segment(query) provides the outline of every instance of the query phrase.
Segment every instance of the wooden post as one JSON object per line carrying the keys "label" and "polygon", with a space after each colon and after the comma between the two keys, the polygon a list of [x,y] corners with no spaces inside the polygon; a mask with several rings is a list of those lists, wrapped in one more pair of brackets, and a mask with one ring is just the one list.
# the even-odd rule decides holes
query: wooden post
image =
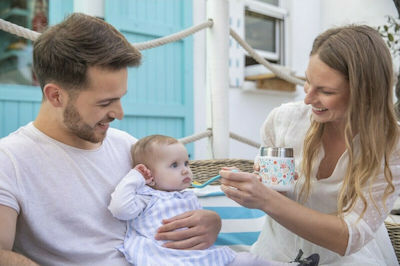
{"label": "wooden post", "polygon": [[207,18],[213,20],[213,26],[207,30],[207,97],[208,101],[207,108],[208,112],[207,121],[208,127],[212,127],[213,135],[210,139],[209,145],[211,153],[211,157],[218,159],[228,158],[229,154],[229,65],[229,11],[228,0],[209,0],[207,3]]}

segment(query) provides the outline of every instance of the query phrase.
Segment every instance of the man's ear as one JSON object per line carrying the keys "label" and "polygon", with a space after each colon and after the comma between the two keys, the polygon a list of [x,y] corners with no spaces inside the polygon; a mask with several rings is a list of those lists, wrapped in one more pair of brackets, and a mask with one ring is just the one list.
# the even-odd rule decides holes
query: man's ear
{"label": "man's ear", "polygon": [[43,93],[46,100],[50,102],[54,107],[62,107],[64,104],[66,100],[66,94],[64,90],[59,86],[53,83],[47,83],[43,89]]}

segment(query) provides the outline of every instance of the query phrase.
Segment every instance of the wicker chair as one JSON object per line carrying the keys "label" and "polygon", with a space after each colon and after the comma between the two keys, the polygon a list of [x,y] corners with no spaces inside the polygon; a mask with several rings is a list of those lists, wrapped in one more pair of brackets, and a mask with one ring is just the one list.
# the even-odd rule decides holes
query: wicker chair
{"label": "wicker chair", "polygon": [[[194,176],[194,180],[198,182],[202,183],[215,176],[218,175],[222,167],[237,167],[242,171],[249,172],[253,172],[253,160],[235,159],[216,159],[214,160],[194,160],[190,161],[190,166]],[[215,185],[220,184],[219,180],[218,180],[211,184]]]}
{"label": "wicker chair", "polygon": [[[218,174],[222,167],[237,167],[242,171],[249,172],[253,172],[253,160],[235,159],[216,159],[214,160],[194,160],[190,162],[190,166],[192,170],[194,176],[194,180],[202,183]],[[400,263],[400,224],[385,222],[386,227],[387,229],[398,260]],[[219,179],[212,184],[220,184]]]}

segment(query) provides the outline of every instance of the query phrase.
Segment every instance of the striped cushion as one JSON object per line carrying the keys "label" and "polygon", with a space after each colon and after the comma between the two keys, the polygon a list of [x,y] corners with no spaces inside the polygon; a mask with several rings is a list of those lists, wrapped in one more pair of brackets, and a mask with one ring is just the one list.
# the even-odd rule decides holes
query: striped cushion
{"label": "striped cushion", "polygon": [[257,239],[261,231],[265,218],[265,213],[259,210],[246,208],[241,206],[232,200],[226,197],[220,189],[220,186],[208,186],[201,189],[192,189],[198,197],[203,208],[217,212],[220,216],[222,221],[222,227],[215,244],[228,246],[237,251],[249,251],[250,247]]}

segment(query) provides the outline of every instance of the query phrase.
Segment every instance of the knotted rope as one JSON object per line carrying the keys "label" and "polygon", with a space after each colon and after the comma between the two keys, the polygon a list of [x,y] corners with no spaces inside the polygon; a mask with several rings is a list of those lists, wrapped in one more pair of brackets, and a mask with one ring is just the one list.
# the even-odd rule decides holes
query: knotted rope
{"label": "knotted rope", "polygon": [[[132,44],[139,50],[144,50],[160,46],[162,45],[180,40],[201,30],[213,26],[213,22],[210,18],[208,21],[173,34],[171,35],[145,42]],[[279,77],[292,83],[304,86],[304,81],[282,72],[256,53],[253,48],[246,42],[234,31],[230,28],[230,35],[258,62],[274,73]],[[40,36],[40,33],[31,30],[9,22],[2,19],[0,19],[0,30],[2,30],[27,39],[34,41]],[[196,141],[200,139],[212,136],[212,130],[208,128],[205,132],[182,138],[179,140],[184,144]],[[249,139],[240,136],[234,133],[230,132],[230,137],[236,140],[257,148],[261,145],[260,144]]]}
{"label": "knotted rope", "polygon": [[275,74],[282,79],[292,83],[295,84],[299,85],[304,86],[304,81],[302,80],[287,74],[273,66],[273,65],[262,57],[245,41],[237,34],[234,30],[230,29],[230,35],[248,52],[250,56],[254,58],[257,62],[263,65],[268,69],[272,71]]}
{"label": "knotted rope", "polygon": [[0,29],[4,31],[5,31],[32,41],[35,41],[40,35],[40,33],[31,30],[20,26],[9,22],[5,20],[1,19],[0,20]]}
{"label": "knotted rope", "polygon": [[189,136],[179,139],[179,140],[182,144],[186,144],[199,140],[203,138],[210,137],[212,136],[212,131],[211,129],[207,129],[207,131],[200,133]]}
{"label": "knotted rope", "polygon": [[180,40],[201,30],[208,27],[212,27],[213,23],[212,19],[200,24],[181,31],[170,35],[149,41],[138,43],[134,43],[133,45],[139,50],[143,50],[152,48],[157,47],[162,45]]}

